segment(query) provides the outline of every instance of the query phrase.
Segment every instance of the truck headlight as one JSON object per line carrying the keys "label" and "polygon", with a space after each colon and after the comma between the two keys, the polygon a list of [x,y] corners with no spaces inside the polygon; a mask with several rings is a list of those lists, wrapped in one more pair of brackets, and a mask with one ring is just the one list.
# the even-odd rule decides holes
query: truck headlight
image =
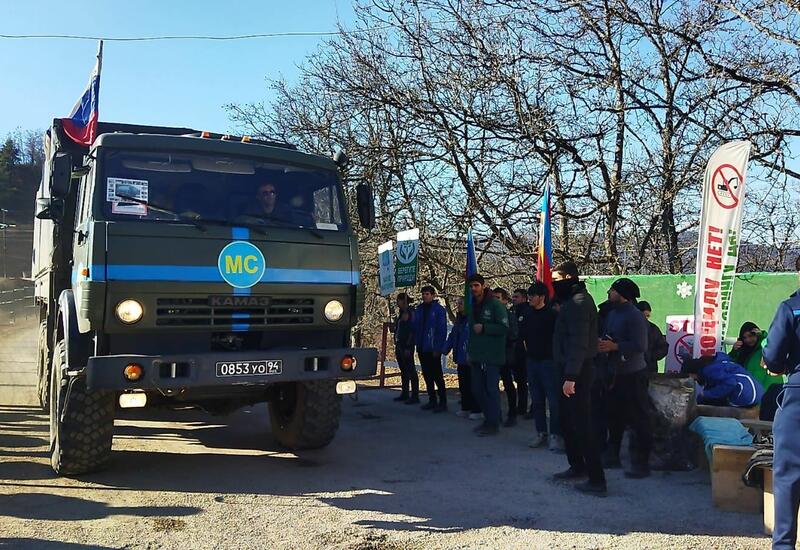
{"label": "truck headlight", "polygon": [[326,305],[324,309],[324,314],[327,320],[333,322],[339,321],[343,316],[344,312],[344,308],[341,302],[337,300],[330,300]]}
{"label": "truck headlight", "polygon": [[143,314],[143,306],[138,302],[131,299],[121,301],[117,306],[115,311],[117,317],[123,324],[134,324],[142,318]]}

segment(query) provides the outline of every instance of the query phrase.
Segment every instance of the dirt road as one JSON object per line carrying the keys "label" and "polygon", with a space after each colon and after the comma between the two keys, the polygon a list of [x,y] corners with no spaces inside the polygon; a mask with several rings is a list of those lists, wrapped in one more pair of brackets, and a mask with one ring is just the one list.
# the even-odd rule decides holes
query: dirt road
{"label": "dirt road", "polygon": [[296,454],[284,452],[270,436],[265,405],[246,409],[227,417],[214,417],[198,412],[136,414],[116,421],[113,462],[107,471],[77,479],[56,478],[48,465],[48,421],[34,405],[33,381],[35,330],[17,327],[0,337],[0,548],[345,548],[349,549],[450,548],[770,548],[761,531],[761,516],[720,512],[712,507],[707,473],[659,473],[644,481],[626,480],[617,470],[609,475],[610,496],[604,500],[578,495],[567,485],[550,481],[551,474],[565,467],[564,456],[525,447],[534,427],[527,421],[491,440],[471,435],[472,422],[450,415],[434,415],[392,402],[394,391],[360,391],[358,401],[345,399],[342,427],[334,443],[325,450]]}

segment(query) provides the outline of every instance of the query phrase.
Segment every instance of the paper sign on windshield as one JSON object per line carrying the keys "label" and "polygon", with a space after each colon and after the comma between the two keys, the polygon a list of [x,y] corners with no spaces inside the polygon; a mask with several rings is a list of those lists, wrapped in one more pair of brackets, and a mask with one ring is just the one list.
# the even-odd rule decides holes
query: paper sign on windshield
{"label": "paper sign on windshield", "polygon": [[111,203],[112,209],[112,213],[117,214],[143,216],[147,216],[147,206],[143,204],[139,204],[128,199],[126,197],[137,199],[143,201],[148,201],[148,180],[139,180],[109,177],[107,180],[107,193],[106,200]]}

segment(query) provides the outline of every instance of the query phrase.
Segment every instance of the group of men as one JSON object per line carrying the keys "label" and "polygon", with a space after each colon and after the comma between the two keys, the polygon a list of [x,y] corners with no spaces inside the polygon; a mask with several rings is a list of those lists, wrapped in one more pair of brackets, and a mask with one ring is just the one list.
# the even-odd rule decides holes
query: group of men
{"label": "group of men", "polygon": [[[662,332],[647,320],[651,309],[646,302],[638,302],[639,288],[627,278],[615,280],[608,292],[608,300],[597,307],[573,262],[565,262],[553,268],[553,300],[546,286],[536,283],[527,290],[527,305],[520,288],[513,293],[513,307],[508,308],[508,293],[501,288],[491,290],[482,276],[473,274],[468,281],[471,298],[467,308],[462,300],[453,330],[447,335],[446,312],[436,300],[435,290],[429,286],[422,288],[423,304],[415,310],[407,293],[398,295],[400,314],[394,327],[397,354],[402,374],[403,391],[398,399],[408,404],[419,403],[419,385],[414,364],[414,349],[418,350],[429,398],[423,408],[437,412],[447,411],[447,397],[441,366],[441,354],[451,352],[458,367],[463,416],[484,420],[475,430],[484,437],[498,433],[501,419],[499,383],[502,377],[509,401],[508,426],[526,409],[526,383],[532,398],[532,410],[538,434],[532,445],[541,445],[549,438],[556,449],[562,441],[570,467],[554,476],[558,479],[582,481],[574,486],[582,492],[599,496],[606,495],[605,467],[620,467],[619,453],[625,429],[632,430],[631,467],[625,474],[634,478],[647,477],[652,436],[648,419],[647,377],[667,351]],[[800,423],[800,290],[779,306],[763,349],[762,366],[772,373],[789,376],[781,391],[773,430],[775,445],[774,462],[775,527],[773,533],[773,549],[795,548],[800,504],[800,439],[796,436]],[[800,257],[795,267],[800,274]]]}
{"label": "group of men", "polygon": [[[470,299],[466,304],[460,299],[454,327],[447,335],[446,310],[436,299],[435,291],[430,285],[422,288],[422,304],[415,309],[406,293],[398,295],[399,314],[394,327],[396,351],[402,379],[402,393],[395,399],[410,404],[419,403],[419,384],[414,363],[414,349],[418,354],[429,398],[422,408],[436,413],[447,412],[447,397],[441,365],[442,354],[451,353],[458,368],[461,405],[459,415],[484,421],[474,429],[480,437],[497,435],[501,425],[512,428],[520,415],[534,420],[536,435],[530,447],[548,446],[552,451],[565,451],[570,468],[556,475],[557,479],[582,481],[575,488],[590,495],[606,494],[604,467],[620,467],[619,451],[626,428],[632,431],[632,457],[627,476],[638,479],[649,475],[648,463],[652,438],[649,421],[648,372],[666,352],[666,341],[656,326],[649,323],[637,303],[640,291],[634,282],[625,278],[615,281],[599,311],[572,261],[554,268],[552,290],[539,281],[526,289],[516,289],[511,295],[501,287],[492,289],[479,273],[468,278]],[[499,383],[502,379],[508,404],[506,417],[503,423]],[[648,339],[648,333],[654,329],[658,336]]]}

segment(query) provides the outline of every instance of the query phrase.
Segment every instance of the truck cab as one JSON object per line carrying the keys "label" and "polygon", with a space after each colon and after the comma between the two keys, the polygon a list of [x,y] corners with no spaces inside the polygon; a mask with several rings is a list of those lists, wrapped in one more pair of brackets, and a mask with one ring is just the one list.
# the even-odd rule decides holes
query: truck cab
{"label": "truck cab", "polygon": [[[352,347],[350,334],[364,307],[357,242],[341,176],[344,161],[303,153],[288,145],[179,129],[102,124],[97,138],[89,149],[77,146],[66,139],[56,119],[49,133],[48,158],[37,201],[33,270],[40,313],[39,360],[40,398],[51,417],[51,459],[57,473],[81,473],[101,467],[109,459],[115,407],[194,406],[219,414],[260,402],[268,402],[273,433],[280,443],[294,449],[322,447],[332,440],[339,423],[341,394],[355,392],[355,380],[376,374],[377,350]],[[360,221],[369,228],[374,223],[370,189],[363,184],[356,192]]]}

